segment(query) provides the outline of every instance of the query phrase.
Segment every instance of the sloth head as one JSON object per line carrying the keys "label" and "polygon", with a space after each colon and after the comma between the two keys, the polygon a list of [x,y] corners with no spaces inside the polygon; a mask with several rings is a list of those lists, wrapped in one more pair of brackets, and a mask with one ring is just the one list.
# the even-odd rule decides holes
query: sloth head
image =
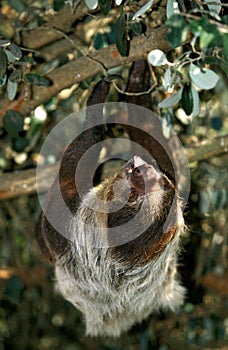
{"label": "sloth head", "polygon": [[[84,226],[81,232],[88,231],[91,235],[92,230],[96,231],[96,235],[106,235],[105,239],[112,251],[112,255],[114,259],[120,260],[126,263],[143,264],[156,257],[165,247],[173,237],[175,233],[177,225],[177,212],[175,202],[175,188],[172,182],[159,168],[153,159],[151,165],[138,156],[133,156],[120,170],[117,174],[105,180],[101,184],[94,188],[82,199],[82,203],[79,210],[79,215]],[[169,214],[172,207],[172,212],[169,216]]]}

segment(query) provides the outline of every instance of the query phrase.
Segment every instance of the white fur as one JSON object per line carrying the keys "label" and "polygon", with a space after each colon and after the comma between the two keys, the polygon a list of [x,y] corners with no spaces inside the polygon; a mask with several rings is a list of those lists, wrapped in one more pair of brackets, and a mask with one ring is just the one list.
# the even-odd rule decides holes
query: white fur
{"label": "white fur", "polygon": [[[80,221],[75,217],[69,225],[69,229],[73,232],[74,240],[72,244],[71,252],[66,256],[61,257],[57,262],[55,271],[56,275],[56,286],[63,296],[82,312],[84,316],[86,325],[86,334],[94,336],[112,336],[116,337],[147,317],[152,311],[156,311],[160,309],[170,309],[174,311],[183,303],[185,290],[178,281],[176,275],[177,255],[179,248],[179,238],[184,227],[182,213],[179,209],[179,228],[174,237],[158,257],[143,266],[129,266],[116,261],[111,257],[110,248],[96,248],[99,237],[99,232],[97,227],[100,225],[92,210],[88,212],[82,206],[78,211],[86,221],[87,218],[93,226],[89,229]],[[91,192],[88,197],[92,199]]]}

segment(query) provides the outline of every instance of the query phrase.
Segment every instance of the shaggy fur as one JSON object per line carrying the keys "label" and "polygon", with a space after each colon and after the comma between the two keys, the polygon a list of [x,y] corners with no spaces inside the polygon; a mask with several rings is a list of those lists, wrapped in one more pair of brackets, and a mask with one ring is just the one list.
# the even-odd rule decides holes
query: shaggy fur
{"label": "shaggy fur", "polygon": [[[87,334],[93,336],[109,336],[116,337],[147,317],[152,312],[161,309],[170,309],[174,311],[183,303],[185,290],[180,284],[176,274],[177,258],[180,236],[184,229],[184,225],[181,207],[181,201],[177,198],[174,223],[165,241],[160,241],[166,233],[158,232],[158,230],[167,217],[175,192],[172,185],[165,176],[159,172],[160,177],[168,181],[166,186],[146,194],[142,193],[133,201],[128,202],[119,212],[114,221],[119,222],[121,217],[128,215],[133,207],[136,214],[143,200],[145,208],[138,224],[141,229],[149,219],[149,226],[141,236],[118,247],[108,247],[100,248],[103,243],[101,236],[101,228],[104,228],[105,236],[108,237],[108,222],[109,215],[117,215],[109,213],[110,209],[107,194],[113,199],[112,190],[117,181],[123,180],[116,186],[118,190],[117,201],[124,200],[125,185],[129,184],[129,179],[122,170],[117,176],[104,182],[96,188],[91,190],[84,198],[75,216],[68,223],[68,228],[74,240],[70,243],[70,249],[63,255],[56,255],[55,264],[56,286],[64,297],[83,313],[85,320]],[[105,204],[109,210],[104,214],[100,215],[99,211],[88,208],[86,204],[95,205],[97,196],[102,199],[106,199]],[[131,177],[130,186],[137,187]]]}

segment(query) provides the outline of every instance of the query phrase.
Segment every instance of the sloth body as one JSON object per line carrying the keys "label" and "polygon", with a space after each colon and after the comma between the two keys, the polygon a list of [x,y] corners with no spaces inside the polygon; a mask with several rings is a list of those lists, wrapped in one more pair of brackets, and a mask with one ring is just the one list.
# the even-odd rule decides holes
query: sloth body
{"label": "sloth body", "polygon": [[[83,313],[85,320],[87,334],[93,336],[117,336],[145,318],[152,312],[161,309],[170,309],[174,311],[183,303],[185,290],[179,283],[176,272],[177,260],[180,237],[184,228],[181,206],[181,202],[178,198],[172,181],[160,171],[156,164],[148,164],[138,157],[134,157],[115,175],[89,191],[80,202],[72,217],[66,224],[72,238],[67,244],[67,248],[60,253],[56,248],[54,253],[50,226],[44,215],[42,221],[42,237],[37,239],[50,251],[55,265],[56,287],[64,297]],[[122,230],[120,236],[111,234],[111,228],[117,228],[134,218],[138,213],[137,224],[131,225],[129,233]],[[173,203],[174,207],[171,218],[166,230],[164,228]],[[132,239],[127,242],[121,242],[124,233],[132,235]],[[103,204],[102,208],[97,207],[97,197]],[[103,237],[108,244],[103,244]]]}

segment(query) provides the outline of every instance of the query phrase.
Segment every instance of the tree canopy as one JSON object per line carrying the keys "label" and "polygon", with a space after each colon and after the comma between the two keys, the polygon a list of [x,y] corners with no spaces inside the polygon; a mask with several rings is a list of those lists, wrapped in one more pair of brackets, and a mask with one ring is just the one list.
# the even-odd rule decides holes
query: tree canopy
{"label": "tree canopy", "polygon": [[[121,0],[2,0],[0,6],[0,199],[0,223],[2,234],[0,252],[0,291],[3,302],[0,306],[0,348],[35,349],[148,349],[155,348],[159,350],[207,348],[225,349],[227,338],[227,267],[227,207],[228,199],[227,176],[228,148],[228,91],[228,5],[223,0]],[[94,87],[104,77],[111,83],[107,101],[118,101],[120,96],[138,102],[142,96],[150,96],[151,102],[150,108],[161,117],[163,135],[168,138],[172,127],[180,139],[188,157],[191,173],[191,191],[187,208],[186,221],[189,230],[184,240],[185,253],[180,268],[183,281],[190,291],[180,315],[157,316],[119,341],[93,341],[84,337],[79,315],[59,297],[54,295],[49,269],[41,260],[33,233],[40,210],[36,195],[36,171],[41,145],[51,129],[68,115],[85,107]],[[140,88],[137,92],[128,89],[132,66],[142,59],[147,64],[147,80],[137,81]],[[55,160],[49,156],[48,175],[56,167]],[[41,177],[43,192],[49,190],[45,178]],[[116,128],[113,132],[114,137],[123,131]]]}

